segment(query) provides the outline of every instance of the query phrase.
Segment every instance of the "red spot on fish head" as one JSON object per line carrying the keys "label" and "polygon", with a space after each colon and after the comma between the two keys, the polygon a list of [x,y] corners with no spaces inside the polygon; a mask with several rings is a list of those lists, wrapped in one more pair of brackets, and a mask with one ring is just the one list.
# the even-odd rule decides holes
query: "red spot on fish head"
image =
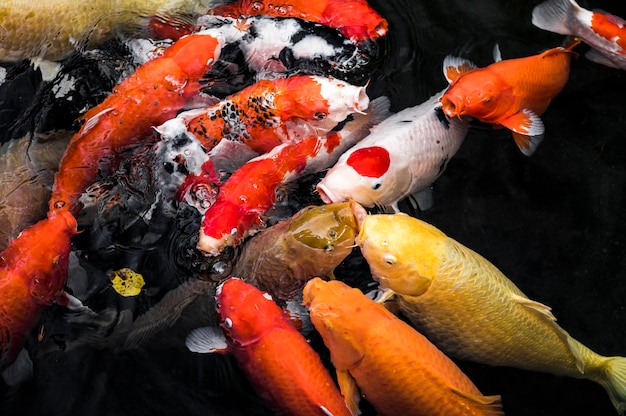
{"label": "red spot on fish head", "polygon": [[378,178],[385,174],[388,170],[390,165],[390,157],[389,153],[385,148],[377,146],[373,146],[356,150],[348,157],[347,164],[350,166],[358,173],[363,176]]}
{"label": "red spot on fish head", "polygon": [[328,101],[322,94],[322,86],[313,76],[293,76],[286,79],[284,86],[281,86],[281,90],[275,99],[275,105],[283,115],[283,119],[299,118],[309,120],[322,120],[327,117],[330,109],[330,105]]}

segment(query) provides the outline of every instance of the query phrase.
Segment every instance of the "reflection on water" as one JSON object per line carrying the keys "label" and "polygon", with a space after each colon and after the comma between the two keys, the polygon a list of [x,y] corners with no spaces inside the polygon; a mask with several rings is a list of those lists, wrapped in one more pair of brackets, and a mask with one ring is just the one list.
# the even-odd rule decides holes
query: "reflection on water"
{"label": "reflection on water", "polygon": [[[412,212],[492,261],[531,298],[551,306],[561,326],[577,339],[604,355],[626,355],[626,339],[621,329],[626,318],[626,143],[623,132],[626,126],[626,72],[601,66],[580,57],[572,62],[570,81],[542,117],[546,128],[546,138],[532,158],[522,156],[507,132],[476,124],[434,188],[434,207],[426,212]],[[149,211],[157,192],[151,188],[149,161],[143,160],[110,182],[100,182],[108,192],[119,190],[123,193],[116,199],[109,192],[103,201],[122,201],[121,205],[101,203],[99,212],[84,211],[81,222],[92,227],[75,238],[76,268],[70,282],[75,292],[94,300],[90,306],[109,320],[86,343],[77,342],[78,336],[59,323],[68,317],[61,308],[51,307],[42,318],[49,336],[40,344],[33,334],[28,345],[35,362],[34,378],[18,388],[1,387],[1,414],[160,414],[269,415],[230,357],[188,353],[183,344],[189,330],[215,320],[210,296],[201,297],[190,305],[173,328],[140,328],[153,338],[134,349],[119,348],[133,326],[129,324],[175,288],[202,275],[208,284],[233,253],[226,253],[220,264],[208,262],[195,251],[199,215],[182,207],[173,221],[157,209]],[[437,1],[392,0],[371,2],[390,22],[389,49],[386,62],[368,88],[372,96],[389,95],[394,111],[420,103],[447,85],[440,66],[446,54],[468,58],[481,67],[492,63],[494,45],[498,43],[504,59],[531,55],[563,43],[563,37],[534,28],[530,21],[532,7],[541,1],[526,2],[521,0]],[[42,84],[39,74],[21,63],[8,66],[6,81],[0,88],[0,140],[17,139],[29,132],[78,127],[73,123],[81,111],[98,103],[120,77],[132,68],[129,51],[119,41],[111,41],[93,56],[72,56],[57,80],[75,78],[77,89],[62,98],[52,84]],[[594,383],[505,368],[490,368],[472,363],[457,362],[484,394],[502,394],[506,415],[615,414],[604,390]],[[140,297],[119,299],[109,286],[106,271],[127,267],[152,278]],[[276,215],[289,216],[299,207],[317,201],[311,192],[314,184],[304,181]],[[364,264],[356,252],[335,273],[355,285],[363,285]],[[581,4],[589,8],[602,8],[626,18],[625,6],[606,0]],[[311,341],[328,363],[328,354],[314,334]],[[365,403],[365,414],[375,414]],[[191,293],[199,287],[184,286]],[[408,202],[400,207],[412,211]]]}

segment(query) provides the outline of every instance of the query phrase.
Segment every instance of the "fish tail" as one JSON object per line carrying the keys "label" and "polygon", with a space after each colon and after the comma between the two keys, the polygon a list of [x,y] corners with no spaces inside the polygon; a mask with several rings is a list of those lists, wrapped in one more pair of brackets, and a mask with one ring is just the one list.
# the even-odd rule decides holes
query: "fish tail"
{"label": "fish tail", "polygon": [[571,16],[579,6],[574,0],[550,0],[540,4],[533,9],[532,16],[532,23],[539,28],[545,30],[565,35],[571,35],[573,34],[568,24],[568,21]]}
{"label": "fish tail", "polygon": [[602,376],[595,380],[605,388],[612,403],[620,415],[624,415],[626,412],[626,357],[614,356],[616,357],[606,357],[600,366],[602,372]]}

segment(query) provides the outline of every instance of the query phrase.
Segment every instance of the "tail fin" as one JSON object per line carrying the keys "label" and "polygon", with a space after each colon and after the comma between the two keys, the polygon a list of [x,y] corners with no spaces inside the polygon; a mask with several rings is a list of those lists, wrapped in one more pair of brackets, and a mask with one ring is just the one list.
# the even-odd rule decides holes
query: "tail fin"
{"label": "tail fin", "polygon": [[540,4],[533,9],[532,16],[532,23],[539,28],[549,31],[565,35],[573,35],[568,25],[568,21],[570,17],[579,7],[577,3],[573,0],[549,0]]}
{"label": "tail fin", "polygon": [[626,357],[608,357],[604,365],[605,378],[601,380],[597,380],[606,390],[612,403],[620,415],[624,415],[626,411]]}

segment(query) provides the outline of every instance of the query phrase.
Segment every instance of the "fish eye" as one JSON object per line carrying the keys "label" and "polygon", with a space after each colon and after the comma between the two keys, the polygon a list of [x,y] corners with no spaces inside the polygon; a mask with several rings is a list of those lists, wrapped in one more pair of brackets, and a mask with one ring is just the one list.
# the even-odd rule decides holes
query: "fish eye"
{"label": "fish eye", "polygon": [[387,264],[391,266],[395,265],[397,262],[397,261],[396,257],[391,254],[388,253],[383,256],[383,261]]}
{"label": "fish eye", "polygon": [[378,180],[378,181],[373,182],[371,186],[373,190],[378,190],[382,185],[382,181]]}
{"label": "fish eye", "polygon": [[337,234],[335,230],[331,229],[328,232],[329,237],[333,238],[336,237]]}
{"label": "fish eye", "polygon": [[230,318],[226,318],[224,321],[224,325],[228,328],[231,329],[233,328],[233,323],[231,319]]}
{"label": "fish eye", "polygon": [[326,118],[327,114],[323,112],[317,112],[315,113],[314,114],[314,118],[318,120],[322,120],[322,119]]}

